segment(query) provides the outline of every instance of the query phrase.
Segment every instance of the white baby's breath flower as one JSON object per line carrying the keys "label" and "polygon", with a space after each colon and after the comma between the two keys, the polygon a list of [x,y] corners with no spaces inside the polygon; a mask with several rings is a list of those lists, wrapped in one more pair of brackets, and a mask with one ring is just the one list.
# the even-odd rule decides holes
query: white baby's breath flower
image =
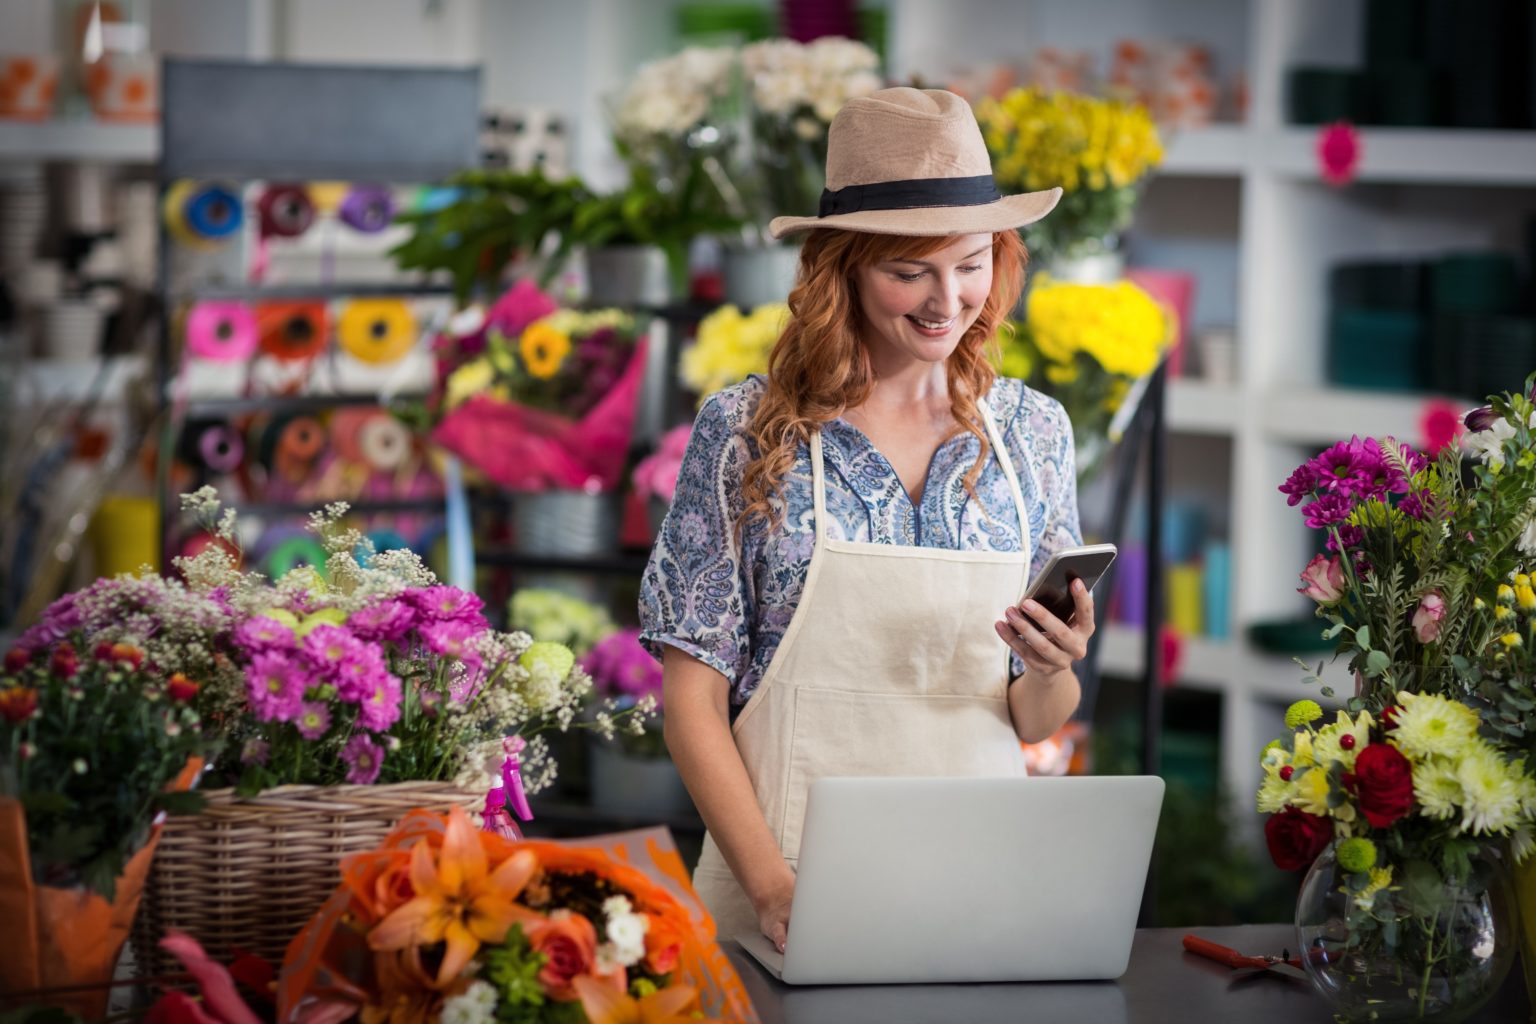
{"label": "white baby's breath flower", "polygon": [[447,998],[443,1001],[440,1018],[441,1024],[488,1024],[494,1019],[498,1000],[497,992],[494,986],[482,980],[475,980],[462,993]]}

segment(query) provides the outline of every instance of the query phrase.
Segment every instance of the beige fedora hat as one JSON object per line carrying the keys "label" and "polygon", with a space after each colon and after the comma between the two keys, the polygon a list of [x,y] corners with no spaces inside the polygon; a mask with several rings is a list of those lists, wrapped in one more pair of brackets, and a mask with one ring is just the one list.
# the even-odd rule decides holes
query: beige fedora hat
{"label": "beige fedora hat", "polygon": [[1056,205],[1063,191],[1059,188],[1008,196],[997,193],[988,152],[970,104],[958,95],[946,91],[896,87],[849,100],[836,115],[829,129],[826,183],[817,217],[776,217],[768,226],[774,238],[809,229],[829,228],[872,233],[918,236],[987,233],[1021,227],[1041,219]]}

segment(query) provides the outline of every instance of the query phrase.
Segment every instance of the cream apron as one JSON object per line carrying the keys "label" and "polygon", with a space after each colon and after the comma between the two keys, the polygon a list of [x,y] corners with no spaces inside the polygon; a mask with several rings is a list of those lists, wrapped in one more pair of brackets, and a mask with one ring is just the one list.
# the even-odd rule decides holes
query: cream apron
{"label": "cream apron", "polygon": [[[1024,551],[1001,553],[828,540],[823,457],[819,432],[810,438],[816,542],[800,602],[763,678],[733,725],[734,737],[762,811],[790,867],[796,866],[809,783],[822,776],[1021,776],[1027,773],[1007,705],[1008,649],[991,626],[1005,607],[1018,601],[1027,583],[1030,562],[1028,518],[1017,478],[990,409],[980,403],[983,422],[1016,504]],[[724,938],[758,929],[757,916],[711,836],[706,837],[693,882]]]}

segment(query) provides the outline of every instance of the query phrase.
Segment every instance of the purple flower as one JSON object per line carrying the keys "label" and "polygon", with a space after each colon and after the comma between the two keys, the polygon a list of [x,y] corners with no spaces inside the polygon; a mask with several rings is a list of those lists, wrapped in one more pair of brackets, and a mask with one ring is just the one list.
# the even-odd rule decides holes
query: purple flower
{"label": "purple flower", "polygon": [[1303,507],[1302,511],[1306,516],[1306,525],[1311,528],[1318,529],[1344,522],[1348,517],[1353,507],[1348,497],[1341,493],[1333,492],[1324,494]]}
{"label": "purple flower", "polygon": [[470,641],[484,631],[460,620],[449,620],[429,623],[419,628],[420,635],[429,649],[438,654],[459,658],[467,653]]}
{"label": "purple flower", "polygon": [[328,624],[322,624],[314,628],[302,641],[302,651],[306,661],[314,668],[329,678],[333,678],[343,663],[358,656],[365,648],[351,632],[345,628]]}
{"label": "purple flower", "polygon": [[654,695],[659,703],[662,693],[662,666],[639,644],[639,629],[626,629],[611,635],[598,643],[581,662],[598,688],[610,694],[638,699],[648,694]]}
{"label": "purple flower", "polygon": [[236,630],[234,637],[235,644],[249,653],[290,650],[295,646],[295,636],[289,627],[275,619],[263,616],[256,616],[241,624]]}
{"label": "purple flower", "polygon": [[270,751],[270,744],[265,739],[253,738],[246,741],[242,748],[240,758],[241,764],[254,765],[263,765],[267,763]]}
{"label": "purple flower", "polygon": [[348,783],[366,785],[375,782],[382,766],[383,749],[366,734],[358,733],[348,742],[341,753],[341,758],[349,766],[346,778]]}
{"label": "purple flower", "polygon": [[1487,405],[1468,411],[1463,421],[1468,430],[1474,433],[1478,433],[1488,430],[1500,418],[1491,406]]}
{"label": "purple flower", "polygon": [[[1346,523],[1338,525],[1337,532],[1343,547],[1352,550],[1357,549],[1364,539],[1364,532],[1360,527]],[[1331,534],[1326,546],[1328,551],[1335,554],[1339,553],[1339,547]]]}
{"label": "purple flower", "polygon": [[281,654],[270,652],[256,654],[246,672],[247,690],[253,710],[260,721],[292,721],[298,713],[306,685],[306,674],[302,668]]}
{"label": "purple flower", "polygon": [[400,680],[386,672],[372,677],[370,690],[363,700],[358,703],[359,713],[358,721],[363,727],[376,732],[382,732],[399,720],[402,691]]}
{"label": "purple flower", "polygon": [[303,702],[295,719],[295,723],[301,736],[307,740],[317,740],[327,731],[331,723],[331,714],[327,705],[321,701]]}
{"label": "purple flower", "polygon": [[332,675],[339,695],[342,699],[355,703],[361,702],[373,690],[376,677],[387,674],[387,667],[377,649],[359,644],[355,652],[345,657],[334,666]]}
{"label": "purple flower", "polygon": [[1329,491],[1349,488],[1355,481],[1365,449],[1358,437],[1352,437],[1350,441],[1337,443],[1315,457],[1309,464],[1319,487]]}
{"label": "purple flower", "polygon": [[32,650],[41,650],[49,648],[63,640],[82,625],[83,620],[81,612],[77,605],[77,592],[64,595],[48,606],[37,623],[23,633],[16,641],[16,645]]}
{"label": "purple flower", "polygon": [[1427,512],[1424,504],[1424,499],[1428,493],[1424,491],[1410,491],[1397,503],[1397,509],[1410,519],[1423,520]]}
{"label": "purple flower", "polygon": [[358,638],[365,641],[399,643],[416,623],[417,613],[415,607],[409,602],[394,598],[388,598],[358,610],[348,617],[347,625]]}

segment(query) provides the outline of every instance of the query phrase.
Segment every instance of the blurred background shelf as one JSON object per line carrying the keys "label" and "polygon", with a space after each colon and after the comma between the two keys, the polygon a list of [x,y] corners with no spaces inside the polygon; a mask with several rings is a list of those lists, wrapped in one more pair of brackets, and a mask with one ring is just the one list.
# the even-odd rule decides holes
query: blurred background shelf
{"label": "blurred background shelf", "polygon": [[32,122],[0,120],[0,162],[83,161],[105,161],[152,164],[159,158],[160,140],[158,124],[116,124],[89,119]]}
{"label": "blurred background shelf", "polygon": [[[1506,186],[1528,186],[1536,174],[1536,131],[1368,127],[1359,129],[1360,161],[1355,178],[1363,182]],[[1319,129],[1312,127],[1287,127],[1264,135],[1261,157],[1264,167],[1286,175],[1312,180],[1320,179],[1316,149]]]}

